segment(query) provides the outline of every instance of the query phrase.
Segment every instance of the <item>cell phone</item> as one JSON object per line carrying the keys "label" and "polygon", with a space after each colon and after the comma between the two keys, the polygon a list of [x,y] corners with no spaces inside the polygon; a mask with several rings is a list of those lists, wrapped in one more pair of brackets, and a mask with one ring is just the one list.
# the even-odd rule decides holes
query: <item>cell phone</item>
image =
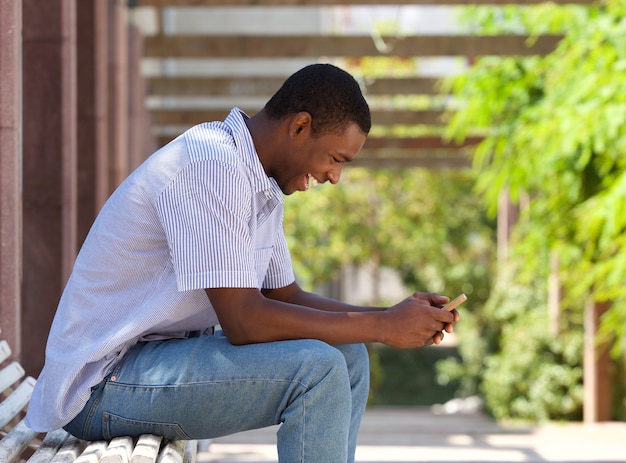
{"label": "cell phone", "polygon": [[467,296],[465,294],[461,294],[453,300],[446,304],[442,309],[447,311],[451,311],[467,300]]}

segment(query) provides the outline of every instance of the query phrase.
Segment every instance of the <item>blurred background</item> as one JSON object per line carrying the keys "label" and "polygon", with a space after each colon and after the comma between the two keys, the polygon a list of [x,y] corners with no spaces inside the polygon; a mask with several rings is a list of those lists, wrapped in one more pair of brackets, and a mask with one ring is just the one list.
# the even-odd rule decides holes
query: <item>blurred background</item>
{"label": "blurred background", "polygon": [[455,334],[436,347],[401,352],[379,345],[369,345],[372,364],[371,405],[433,405],[478,408],[499,421],[622,421],[626,420],[626,7],[623,1],[455,1],[137,0],[0,0],[0,239],[0,326],[22,364],[36,377],[41,367],[48,329],[75,256],[99,208],[114,189],[146,156],[196,123],[223,119],[234,105],[253,115],[291,73],[312,62],[330,62],[350,71],[360,83],[373,112],[373,130],[358,160],[345,169],[339,185],[323,185],[286,198],[285,226],[298,278],[303,287],[358,304],[391,304],[418,290],[467,296]]}

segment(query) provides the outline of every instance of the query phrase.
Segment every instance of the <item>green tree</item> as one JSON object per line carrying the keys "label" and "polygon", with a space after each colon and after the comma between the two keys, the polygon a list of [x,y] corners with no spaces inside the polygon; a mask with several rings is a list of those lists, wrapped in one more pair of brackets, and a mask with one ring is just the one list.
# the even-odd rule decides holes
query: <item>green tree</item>
{"label": "green tree", "polygon": [[[613,305],[602,321],[605,340],[612,342],[614,356],[620,356],[626,346],[626,200],[626,3],[611,0],[594,6],[557,6],[548,4],[532,7],[483,8],[471,10],[472,23],[485,33],[501,32],[502,28],[534,34],[563,33],[564,38],[554,52],[544,57],[483,58],[449,85],[457,105],[449,126],[449,136],[460,139],[471,133],[483,133],[485,138],[476,151],[474,162],[479,173],[477,186],[491,212],[496,211],[498,194],[505,189],[510,192],[514,201],[529,198],[515,233],[515,245],[510,265],[516,272],[503,271],[498,284],[509,288],[528,287],[535,296],[534,303],[522,297],[517,304],[506,300],[497,290],[485,310],[493,315],[505,306],[512,308],[513,318],[499,318],[486,330],[495,333],[490,342],[476,341],[472,350],[482,352],[482,360],[474,359],[473,372],[483,371],[476,380],[494,414],[536,419],[573,417],[580,406],[580,354],[575,358],[564,353],[577,352],[571,346],[580,346],[580,327],[585,299],[610,300]],[[503,355],[516,364],[522,351],[513,347],[516,342],[525,345],[526,360],[533,363],[543,361],[546,366],[534,370],[534,382],[542,386],[547,396],[558,370],[562,380],[561,397],[569,398],[558,406],[539,405],[541,395],[529,388],[521,391],[503,379],[512,372],[504,371]],[[545,283],[550,253],[559,253],[560,272],[566,296],[559,343],[549,341],[545,323],[537,323],[545,309]],[[448,374],[463,372],[461,365],[447,365]]]}
{"label": "green tree", "polygon": [[[302,194],[286,197],[284,227],[289,242],[296,275],[303,286],[310,289],[339,277],[340,269],[346,265],[367,263],[394,268],[398,271],[409,291],[423,290],[439,292],[453,297],[463,291],[471,298],[463,307],[463,322],[472,325],[472,308],[481,306],[489,295],[494,257],[495,225],[486,215],[472,189],[475,182],[475,174],[468,169],[433,171],[418,168],[399,170],[346,167],[338,185],[321,184]],[[409,399],[412,404],[424,404],[416,401],[445,401],[449,398],[456,381],[433,388],[433,363],[452,352],[438,349],[403,352],[370,345],[372,376],[371,403],[386,404]],[[398,301],[371,300],[371,304],[390,304]],[[385,395],[391,387],[393,397]]]}
{"label": "green tree", "polygon": [[431,171],[423,169],[394,170],[355,168],[345,168],[341,182],[336,185],[318,185],[304,194],[297,194],[287,198],[284,226],[289,242],[297,275],[303,285],[309,289],[338,277],[340,269],[345,265],[371,263],[396,269],[411,290],[426,290],[442,292],[453,296],[463,291],[477,301],[487,299],[493,258],[494,223],[477,209],[477,199],[472,193],[474,175],[468,171]]}

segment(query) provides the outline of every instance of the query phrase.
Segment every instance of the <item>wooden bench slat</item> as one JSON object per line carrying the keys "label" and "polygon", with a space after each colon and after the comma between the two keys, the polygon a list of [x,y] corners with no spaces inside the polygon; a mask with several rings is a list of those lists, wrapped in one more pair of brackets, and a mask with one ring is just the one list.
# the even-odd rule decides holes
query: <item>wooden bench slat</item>
{"label": "wooden bench slat", "polygon": [[0,343],[0,362],[2,362],[9,358],[12,352],[10,347],[7,341],[5,340],[1,340]]}
{"label": "wooden bench slat", "polygon": [[190,441],[186,441],[185,446],[185,451],[183,457],[183,463],[192,463],[196,461],[198,449],[199,449],[199,441],[191,440]]}
{"label": "wooden bench slat", "polygon": [[154,435],[146,434],[139,437],[134,450],[131,456],[131,463],[155,463],[157,458],[161,443],[162,437]]}
{"label": "wooden bench slat", "polygon": [[22,420],[0,441],[0,462],[11,462],[18,458],[21,454],[31,443],[38,434],[27,427]]}
{"label": "wooden bench slat", "polygon": [[133,439],[129,437],[117,437],[112,440],[101,458],[100,463],[129,463],[134,444]]}
{"label": "wooden bench slat", "polygon": [[161,451],[157,460],[157,463],[183,463],[183,455],[185,451],[185,441],[171,441],[166,443]]}
{"label": "wooden bench slat", "polygon": [[46,434],[46,435],[42,442],[38,447],[34,454],[28,459],[27,463],[49,463],[59,450],[66,442],[70,438],[70,434],[62,429],[57,429]]}
{"label": "wooden bench slat", "polygon": [[107,448],[107,442],[103,441],[93,441],[95,442],[90,442],[81,454],[75,461],[74,463],[99,463],[100,458]]}
{"label": "wooden bench slat", "polygon": [[24,376],[25,372],[19,363],[13,362],[7,366],[0,371],[0,393],[6,390]]}
{"label": "wooden bench slat", "polygon": [[24,409],[30,399],[35,382],[34,378],[28,376],[0,405],[0,428],[4,427]]}
{"label": "wooden bench slat", "polygon": [[86,441],[80,440],[72,436],[70,436],[62,446],[57,454],[50,461],[50,463],[71,463],[75,461],[79,456],[88,444]]}

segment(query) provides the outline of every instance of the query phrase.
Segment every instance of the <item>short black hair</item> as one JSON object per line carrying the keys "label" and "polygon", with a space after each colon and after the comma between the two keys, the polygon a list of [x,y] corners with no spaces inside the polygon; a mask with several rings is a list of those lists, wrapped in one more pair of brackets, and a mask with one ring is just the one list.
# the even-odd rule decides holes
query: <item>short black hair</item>
{"label": "short black hair", "polygon": [[266,104],[264,109],[269,118],[280,120],[299,112],[308,112],[312,117],[311,128],[312,134],[316,136],[332,133],[342,133],[352,123],[356,124],[363,133],[367,135],[371,128],[371,116],[369,107],[362,93],[358,82],[347,72],[331,64],[312,64],[301,69],[289,77]]}

